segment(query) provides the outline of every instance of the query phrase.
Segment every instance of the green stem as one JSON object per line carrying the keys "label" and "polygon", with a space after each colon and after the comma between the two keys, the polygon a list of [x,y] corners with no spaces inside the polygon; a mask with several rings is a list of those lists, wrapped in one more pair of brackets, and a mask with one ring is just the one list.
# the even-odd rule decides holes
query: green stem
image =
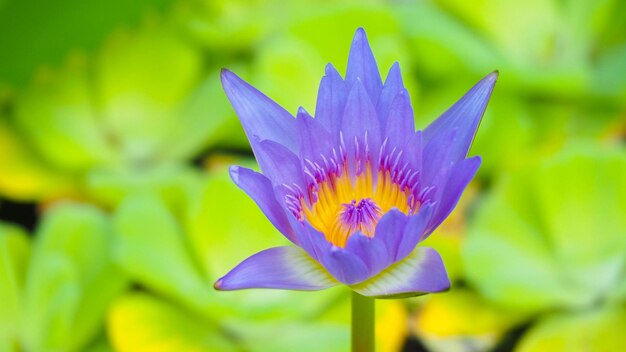
{"label": "green stem", "polygon": [[375,349],[374,316],[375,318],[375,299],[363,296],[353,291],[352,296],[352,352],[373,352]]}

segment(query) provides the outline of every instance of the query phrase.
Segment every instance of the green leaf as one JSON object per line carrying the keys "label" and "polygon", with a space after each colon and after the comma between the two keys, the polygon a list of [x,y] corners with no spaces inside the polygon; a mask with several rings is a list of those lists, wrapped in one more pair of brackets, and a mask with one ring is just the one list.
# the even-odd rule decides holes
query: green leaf
{"label": "green leaf", "polygon": [[114,349],[119,352],[158,352],[181,351],[198,352],[207,351],[234,351],[238,350],[220,327],[203,319],[192,312],[186,311],[164,300],[142,293],[129,293],[117,299],[109,312],[107,322],[109,335]]}
{"label": "green leaf", "polygon": [[[225,273],[248,256],[267,248],[277,246],[286,245],[290,243],[269,221],[250,197],[236,186],[230,178],[228,172],[228,164],[215,165],[213,172],[208,175],[190,202],[189,210],[185,218],[185,228],[189,235],[190,247],[200,262],[205,275],[217,278]],[[232,161],[250,167],[253,161],[249,159]]]}
{"label": "green leaf", "polygon": [[180,19],[194,37],[207,48],[221,52],[228,52],[249,49],[266,35],[275,26],[278,19],[274,14],[288,4],[273,1],[245,0],[227,1],[222,0],[207,2],[186,2],[181,8],[182,15]]}
{"label": "green leaf", "polygon": [[441,76],[453,76],[458,78],[459,73],[470,71],[484,74],[496,68],[501,68],[502,61],[500,56],[489,42],[474,33],[449,13],[428,2],[419,2],[421,3],[399,5],[394,9],[399,21],[411,42],[413,51],[420,54],[415,56],[418,65],[425,68],[424,73],[428,75]]}
{"label": "green leaf", "polygon": [[88,343],[100,330],[105,311],[109,303],[126,285],[126,279],[113,265],[111,259],[113,236],[108,218],[99,210],[90,206],[68,203],[57,205],[46,213],[38,230],[31,261],[27,275],[24,299],[23,342],[25,347],[30,350],[78,349]]}
{"label": "green leaf", "polygon": [[626,329],[626,311],[623,306],[613,306],[609,305],[599,309],[581,312],[553,314],[542,319],[525,334],[515,351],[522,352],[537,352],[541,351],[568,352],[582,352],[586,351],[605,352],[610,352],[618,350],[626,344],[626,338],[623,333]]}
{"label": "green leaf", "polygon": [[189,245],[186,241],[185,233],[174,216],[157,196],[149,194],[138,194],[129,197],[119,206],[114,216],[115,229],[119,239],[115,253],[116,262],[137,282],[173,299],[199,309],[206,309],[210,302],[207,292],[212,291],[212,284],[204,278],[188,249]]}
{"label": "green leaf", "polygon": [[518,99],[503,94],[496,88],[480,126],[470,152],[471,155],[480,155],[484,156],[480,171],[482,175],[496,176],[501,173],[523,167],[525,163],[532,159],[531,153],[547,142],[539,139],[536,131],[538,127],[543,125],[535,123],[531,118],[531,114],[526,105],[520,103]]}
{"label": "green leaf", "polygon": [[99,338],[96,342],[84,348],[84,352],[115,352],[109,342],[107,337],[103,333],[103,336]]}
{"label": "green leaf", "polygon": [[622,103],[623,99],[626,94],[626,45],[621,45],[605,52],[599,59],[592,82],[593,92],[602,94],[611,95],[621,99]]}
{"label": "green leaf", "polygon": [[183,160],[194,156],[205,147],[215,145],[218,140],[222,139],[229,133],[229,129],[241,130],[239,123],[236,119],[231,106],[224,94],[219,75],[219,70],[213,68],[208,76],[189,96],[181,105],[176,123],[171,126],[170,131],[163,142],[166,146],[162,152],[163,158],[167,160]]}
{"label": "green leaf", "polygon": [[[0,56],[0,81],[18,85],[25,84],[40,65],[59,62],[68,52],[77,48],[90,50],[96,47],[110,30],[121,24],[136,22],[149,9],[163,9],[172,1],[168,0],[144,0],[132,1],[116,0],[94,3],[88,3],[81,0],[63,0],[52,2],[42,2],[38,0],[1,0],[0,5],[0,52],[12,54]],[[32,50],[35,42],[38,50]]]}
{"label": "green leaf", "polygon": [[[443,0],[442,3],[449,6],[451,12],[472,25],[476,29],[481,31],[508,59],[520,64],[541,60],[550,53],[554,32],[559,19],[558,7],[554,1],[535,0],[527,1],[524,5],[520,4],[485,0],[470,4],[455,0]],[[528,31],[529,26],[533,26],[533,32]]]}
{"label": "green leaf", "polygon": [[264,323],[256,323],[248,325],[239,323],[237,327],[241,331],[240,333],[243,343],[247,350],[266,351],[285,352],[294,351],[311,352],[320,351],[345,351],[349,350],[349,329],[347,325],[334,324],[308,323],[284,323],[273,321],[269,321]]}
{"label": "green leaf", "polygon": [[9,198],[21,200],[34,200],[45,199],[69,192],[72,188],[71,179],[47,165],[28,148],[23,138],[10,127],[4,116],[0,116],[0,173],[2,177],[0,181],[0,193]]}
{"label": "green leaf", "polygon": [[94,89],[98,94],[98,101],[106,129],[117,142],[120,153],[129,161],[141,161],[157,159],[170,147],[163,143],[180,122],[178,108],[195,89],[199,82],[202,62],[199,51],[179,36],[173,29],[164,24],[148,24],[136,32],[119,32],[110,37],[101,50],[95,64],[97,78]]}
{"label": "green leaf", "polygon": [[18,97],[15,108],[14,121],[20,132],[39,155],[58,168],[71,172],[78,172],[83,171],[96,164],[107,164],[113,162],[112,150],[101,131],[98,120],[98,113],[93,103],[92,89],[84,57],[74,57],[64,68],[57,73],[47,72],[40,75],[39,79]]}
{"label": "green leaf", "polygon": [[11,342],[15,343],[18,336],[19,323],[22,311],[22,297],[26,272],[30,254],[30,244],[26,233],[21,229],[12,225],[0,224],[0,303],[0,339],[10,344]]}
{"label": "green leaf", "polygon": [[[74,317],[78,316],[78,309],[81,292],[79,274],[69,258],[60,253],[41,253],[35,248],[33,255],[33,263],[29,269],[24,300],[25,304],[24,314],[22,322],[22,340],[24,348],[35,351],[43,351],[49,349],[63,349],[68,347],[72,340],[72,325]],[[79,343],[87,341],[75,341]]]}
{"label": "green leaf", "polygon": [[463,255],[468,278],[486,297],[506,306],[531,311],[543,310],[556,307],[580,307],[608,297],[621,281],[626,263],[626,219],[622,216],[626,211],[626,155],[622,149],[606,150],[598,147],[581,146],[573,147],[549,160],[512,173],[498,184],[478,210],[464,245]]}
{"label": "green leaf", "polygon": [[0,341],[0,350],[6,352],[20,352],[19,347],[16,345],[12,343],[13,342],[7,339],[3,339],[1,340]]}
{"label": "green leaf", "polygon": [[[289,317],[293,319],[316,316],[345,306],[340,299],[346,292],[329,290],[315,294],[277,290],[248,290],[224,293],[215,291],[212,286],[215,281],[242,260],[258,251],[287,242],[273,227],[252,201],[229,180],[226,168],[222,166],[199,187],[191,187],[189,206],[176,209],[167,206],[154,194],[136,194],[123,201],[115,215],[115,226],[120,238],[116,253],[117,262],[139,283],[211,319],[234,322],[245,322],[251,319],[261,320],[279,317]],[[326,320],[338,320],[334,316]],[[347,314],[341,314],[344,321]]]}
{"label": "green leaf", "polygon": [[139,168],[123,168],[117,169],[93,168],[86,176],[86,190],[97,202],[114,207],[118,206],[122,201],[130,195],[138,193],[152,193],[157,194],[169,205],[175,208],[181,208],[187,205],[187,189],[199,183],[200,173],[185,165],[177,163],[164,163],[147,169]]}
{"label": "green leaf", "polygon": [[262,46],[259,54],[253,65],[255,76],[249,81],[272,99],[292,113],[300,106],[304,107],[313,114],[317,91],[317,87],[322,76],[325,62],[316,48],[301,40],[287,35]]}
{"label": "green leaf", "polygon": [[588,99],[592,96],[601,95],[616,99],[614,87],[619,80],[619,76],[606,77],[609,89],[591,84],[597,57],[614,46],[599,44],[605,41],[624,42],[618,33],[623,32],[617,23],[623,23],[623,6],[621,2],[612,0],[596,1],[590,0],[558,2],[554,1],[535,0],[519,3],[484,0],[470,3],[456,0],[439,0],[434,3],[430,2],[409,3],[396,6],[396,12],[417,52],[425,54],[417,56],[417,66],[423,68],[419,73],[440,82],[444,79],[457,81],[469,72],[483,75],[497,67],[506,78],[500,84],[534,95],[539,94],[571,99]]}
{"label": "green leaf", "polygon": [[178,176],[172,177],[172,168],[181,169],[180,163],[193,157],[220,136],[233,116],[221,90],[218,78],[201,80],[204,73],[201,52],[167,22],[158,20],[146,24],[136,31],[118,31],[108,39],[97,55],[85,57],[79,55],[71,56],[65,67],[57,72],[42,72],[25,93],[18,96],[13,121],[21,134],[42,160],[65,172],[64,176],[86,181],[89,193],[107,205],[115,205],[124,196],[145,182],[161,188],[168,188]]}

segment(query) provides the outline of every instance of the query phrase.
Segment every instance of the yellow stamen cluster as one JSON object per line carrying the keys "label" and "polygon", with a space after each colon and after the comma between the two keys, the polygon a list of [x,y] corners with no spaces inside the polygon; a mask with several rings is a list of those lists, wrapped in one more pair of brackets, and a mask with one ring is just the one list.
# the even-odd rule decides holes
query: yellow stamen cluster
{"label": "yellow stamen cluster", "polygon": [[[314,228],[323,233],[328,241],[339,247],[345,247],[348,238],[355,232],[355,228],[343,222],[341,216],[346,204],[353,202],[357,204],[366,199],[373,201],[380,210],[380,215],[376,221],[384,214],[394,207],[407,215],[410,209],[409,204],[410,190],[406,185],[403,189],[399,184],[392,181],[391,173],[387,171],[378,171],[375,183],[371,167],[367,166],[366,170],[352,180],[346,171],[339,176],[330,175],[326,180],[317,184],[317,199],[310,207],[303,202],[302,206],[304,217]],[[376,223],[363,225],[358,229],[368,236],[373,237]]]}

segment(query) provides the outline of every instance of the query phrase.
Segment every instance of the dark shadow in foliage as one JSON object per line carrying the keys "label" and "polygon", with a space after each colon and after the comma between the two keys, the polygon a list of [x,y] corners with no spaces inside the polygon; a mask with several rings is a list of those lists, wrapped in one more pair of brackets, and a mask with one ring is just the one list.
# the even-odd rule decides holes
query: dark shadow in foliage
{"label": "dark shadow in foliage", "polygon": [[34,203],[26,203],[11,201],[12,200],[0,199],[0,221],[8,222],[19,225],[26,229],[29,233],[33,232],[39,216],[37,209],[37,205]]}

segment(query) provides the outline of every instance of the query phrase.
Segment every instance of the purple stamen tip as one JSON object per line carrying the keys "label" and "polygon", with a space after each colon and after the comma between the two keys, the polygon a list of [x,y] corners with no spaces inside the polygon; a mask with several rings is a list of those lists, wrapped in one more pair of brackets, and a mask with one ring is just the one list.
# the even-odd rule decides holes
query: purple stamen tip
{"label": "purple stamen tip", "polygon": [[341,221],[345,227],[353,231],[357,231],[357,230],[369,235],[373,230],[381,216],[382,212],[379,206],[371,198],[363,198],[357,203],[355,199],[348,203],[342,204],[344,208],[340,215]]}

